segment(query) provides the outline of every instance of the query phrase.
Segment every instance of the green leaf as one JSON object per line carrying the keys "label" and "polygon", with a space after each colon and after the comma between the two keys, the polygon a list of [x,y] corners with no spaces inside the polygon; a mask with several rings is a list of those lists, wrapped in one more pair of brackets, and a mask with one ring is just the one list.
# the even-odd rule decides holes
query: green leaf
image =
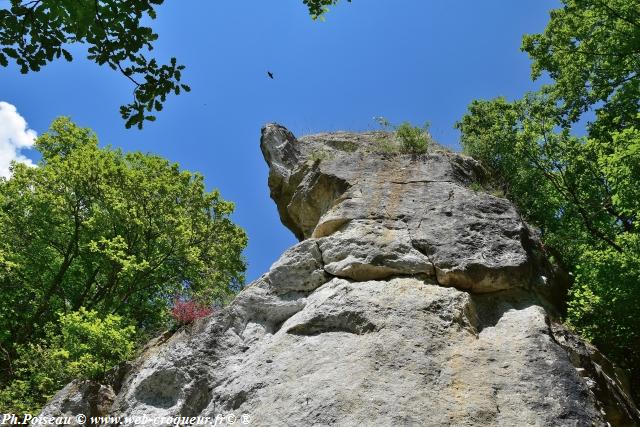
{"label": "green leaf", "polygon": [[2,50],[5,54],[12,58],[17,59],[19,58],[19,55],[15,48],[4,47]]}
{"label": "green leaf", "polygon": [[64,49],[62,49],[62,54],[67,61],[70,62],[73,60],[71,53]]}

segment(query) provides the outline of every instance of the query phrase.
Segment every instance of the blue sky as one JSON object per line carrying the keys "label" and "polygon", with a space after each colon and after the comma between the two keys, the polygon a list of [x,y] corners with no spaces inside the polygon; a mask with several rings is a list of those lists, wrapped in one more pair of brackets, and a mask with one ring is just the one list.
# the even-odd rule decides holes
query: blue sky
{"label": "blue sky", "polygon": [[[219,188],[224,198],[236,202],[235,221],[247,230],[250,242],[245,254],[249,263],[248,280],[256,279],[296,240],[280,222],[266,184],[268,171],[259,149],[260,127],[271,120],[285,125],[297,135],[330,130],[362,130],[376,128],[373,116],[383,116],[393,122],[409,121],[419,124],[430,120],[433,137],[443,144],[457,148],[458,134],[452,127],[473,99],[500,96],[515,98],[539,86],[530,81],[529,58],[519,50],[522,34],[543,31],[550,10],[560,4],[555,0],[438,0],[356,0],[333,7],[323,23],[311,21],[301,0],[250,0],[226,2],[207,0],[166,0],[153,27],[160,35],[154,54],[162,62],[173,56],[187,66],[183,79],[192,86],[193,92],[169,99],[157,122],[147,124],[143,131],[125,129],[118,111],[119,105],[129,102],[133,88],[123,76],[84,60],[82,49],[73,49],[77,61],[54,63],[38,73],[21,76],[15,67],[0,68],[0,100],[14,105],[35,132],[42,133],[56,116],[67,115],[80,125],[93,128],[103,144],[159,154],[205,176],[209,189]],[[266,70],[274,72],[275,80],[267,79]],[[0,7],[6,7],[7,0],[0,0]]]}

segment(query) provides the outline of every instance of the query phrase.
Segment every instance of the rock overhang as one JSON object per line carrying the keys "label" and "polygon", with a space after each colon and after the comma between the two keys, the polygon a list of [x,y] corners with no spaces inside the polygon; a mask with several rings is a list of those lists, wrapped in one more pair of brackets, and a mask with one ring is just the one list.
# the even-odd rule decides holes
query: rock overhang
{"label": "rock overhang", "polygon": [[400,275],[430,275],[440,284],[474,292],[493,292],[517,287],[524,288],[537,287],[550,298],[561,304],[564,285],[553,280],[554,270],[542,253],[542,248],[536,236],[522,219],[515,207],[506,199],[471,189],[470,184],[487,182],[487,173],[478,162],[466,156],[437,149],[422,155],[381,152],[376,149],[381,139],[394,137],[388,132],[344,132],[324,133],[297,138],[282,125],[268,124],[262,128],[261,148],[269,168],[269,186],[283,223],[300,239],[317,239],[326,273],[356,281],[383,279]]}

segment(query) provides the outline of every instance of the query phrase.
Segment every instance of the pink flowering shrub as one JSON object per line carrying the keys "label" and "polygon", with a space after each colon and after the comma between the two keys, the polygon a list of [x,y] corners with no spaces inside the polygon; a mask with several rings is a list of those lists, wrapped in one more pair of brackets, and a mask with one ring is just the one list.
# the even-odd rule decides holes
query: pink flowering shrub
{"label": "pink flowering shrub", "polygon": [[197,319],[207,316],[213,313],[213,309],[192,300],[187,300],[175,299],[171,311],[171,315],[177,324],[180,326],[186,325],[191,323]]}

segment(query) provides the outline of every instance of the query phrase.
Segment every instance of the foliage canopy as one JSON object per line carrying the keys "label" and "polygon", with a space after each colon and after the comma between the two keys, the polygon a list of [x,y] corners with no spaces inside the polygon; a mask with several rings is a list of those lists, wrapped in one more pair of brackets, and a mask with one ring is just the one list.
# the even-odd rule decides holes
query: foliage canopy
{"label": "foliage canopy", "polygon": [[45,338],[19,347],[17,358],[14,362],[12,379],[0,393],[0,407],[4,412],[20,414],[28,413],[33,414],[60,389],[73,379],[89,379],[98,380],[103,379],[108,370],[133,356],[135,347],[135,327],[126,323],[122,317],[110,314],[103,318],[96,312],[81,308],[77,311],[65,314],[59,313],[56,324],[48,324]]}
{"label": "foliage canopy", "polygon": [[537,78],[546,72],[555,82],[549,89],[560,106],[559,116],[565,125],[577,121],[583,113],[597,105],[598,120],[592,124],[592,136],[597,132],[599,139],[607,139],[608,131],[612,128],[620,129],[630,126],[639,127],[640,121],[637,115],[640,103],[640,19],[640,2],[636,0],[563,0],[563,8],[551,11],[551,18],[544,33],[524,36],[522,47],[532,58],[532,77]]}
{"label": "foliage canopy", "polygon": [[233,204],[222,199],[217,191],[206,192],[202,175],[180,170],[178,166],[156,156],[137,152],[124,154],[119,150],[99,147],[97,137],[88,129],[80,128],[64,117],[54,121],[49,132],[36,139],[36,146],[42,156],[36,168],[14,163],[12,179],[0,181],[0,231],[4,237],[0,242],[0,344],[6,356],[3,366],[5,373],[11,369],[8,363],[18,346],[44,337],[46,324],[54,320],[57,312],[70,313],[87,306],[101,315],[117,314],[144,331],[152,331],[165,323],[173,297],[195,298],[206,305],[225,300],[242,286],[245,265],[242,253],[247,241],[244,231],[230,220]]}
{"label": "foliage canopy", "polygon": [[[168,95],[191,91],[189,86],[180,82],[185,65],[179,65],[174,56],[164,65],[149,56],[158,37],[151,27],[143,25],[145,21],[154,20],[157,14],[156,10],[165,0],[10,0],[9,8],[0,8],[0,66],[5,66],[14,61],[22,72],[38,71],[49,63],[61,57],[68,61],[74,60],[67,47],[74,44],[87,46],[88,59],[100,65],[105,65],[120,72],[135,85],[132,102],[120,107],[120,112],[127,128],[135,126],[141,129],[145,121],[155,121],[154,112],[161,111]],[[337,0],[303,0],[313,19],[320,18],[330,5],[336,4]]]}
{"label": "foliage canopy", "polygon": [[[473,101],[465,117],[456,125],[461,131],[464,150],[482,161],[493,172],[496,182],[512,200],[516,202],[528,220],[540,228],[544,242],[555,258],[575,275],[568,305],[568,321],[585,337],[592,341],[618,364],[630,370],[635,394],[640,395],[640,233],[638,226],[640,206],[640,0],[563,0],[563,8],[551,12],[550,22],[543,33],[524,36],[523,48],[533,58],[532,73],[534,79],[548,72],[554,83],[510,103],[503,98]],[[580,138],[572,135],[572,126],[588,111],[595,111],[595,120],[589,123],[587,135]]]}

